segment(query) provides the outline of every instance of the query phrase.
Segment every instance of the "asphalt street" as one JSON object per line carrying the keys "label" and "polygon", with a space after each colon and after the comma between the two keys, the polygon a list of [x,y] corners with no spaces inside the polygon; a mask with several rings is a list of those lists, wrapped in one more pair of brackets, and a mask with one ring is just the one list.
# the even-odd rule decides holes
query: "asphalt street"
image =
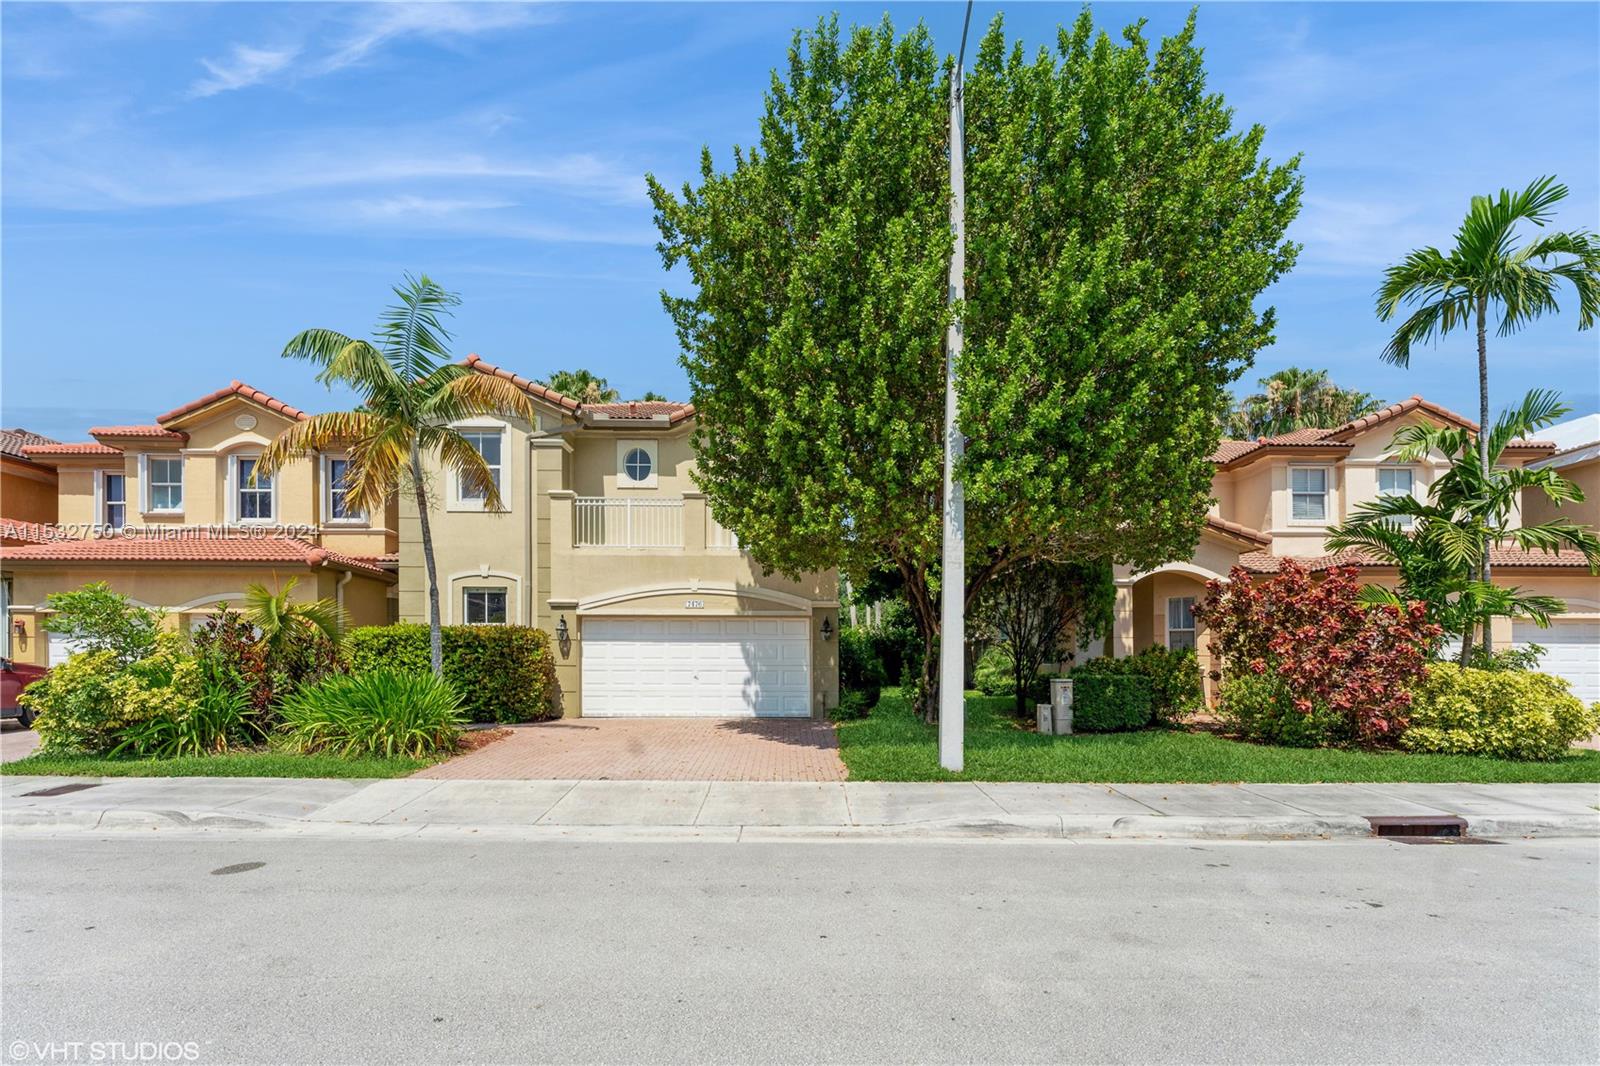
{"label": "asphalt street", "polygon": [[579,843],[406,838],[396,840],[14,835],[1,842],[4,1063],[88,1061],[92,1044],[193,1049],[183,1061],[209,1062],[1105,1062],[1600,1062],[1600,845],[1579,840],[1483,845],[1412,845],[1375,841],[1303,843]]}

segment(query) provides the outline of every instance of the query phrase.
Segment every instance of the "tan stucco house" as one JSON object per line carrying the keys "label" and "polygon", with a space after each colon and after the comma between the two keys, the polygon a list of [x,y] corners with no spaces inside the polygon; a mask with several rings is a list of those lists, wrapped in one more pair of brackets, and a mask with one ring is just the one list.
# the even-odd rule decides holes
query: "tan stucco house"
{"label": "tan stucco house", "polygon": [[[1210,668],[1207,633],[1192,617],[1193,604],[1204,598],[1206,581],[1225,578],[1236,564],[1255,576],[1276,573],[1285,557],[1297,558],[1315,573],[1337,565],[1361,565],[1364,580],[1392,585],[1396,572],[1356,552],[1330,553],[1325,542],[1330,528],[1344,521],[1362,503],[1386,494],[1411,493],[1423,498],[1433,480],[1449,467],[1443,455],[1407,465],[1394,461],[1389,445],[1403,425],[1424,421],[1476,429],[1476,423],[1416,396],[1366,417],[1329,429],[1306,429],[1268,439],[1222,441],[1214,455],[1213,502],[1201,540],[1192,556],[1144,572],[1118,569],[1115,628],[1102,653],[1126,656],[1156,645],[1195,648],[1204,670]],[[1491,555],[1495,580],[1565,599],[1569,610],[1546,630],[1524,621],[1496,620],[1493,636],[1500,647],[1536,644],[1546,647],[1542,668],[1567,678],[1585,700],[1600,700],[1600,581],[1577,552],[1533,553],[1503,546]],[[1580,483],[1592,501],[1562,512],[1577,521],[1593,525],[1600,484],[1595,484],[1599,446],[1571,450],[1562,474]],[[1520,441],[1504,453],[1508,463],[1529,464],[1559,462],[1552,441]],[[1529,515],[1543,514],[1543,502],[1528,500]]]}
{"label": "tan stucco house", "polygon": [[366,515],[345,508],[341,485],[344,456],[333,452],[291,464],[273,479],[250,480],[257,456],[283,428],[308,415],[238,380],[224,388],[173,409],[147,425],[96,427],[86,442],[32,442],[21,448],[28,460],[52,468],[56,481],[56,521],[29,544],[13,538],[0,547],[6,602],[8,654],[21,661],[44,665],[60,661],[73,649],[41,628],[47,594],[102,580],[137,603],[167,612],[169,624],[186,629],[227,602],[238,603],[251,581],[275,588],[296,577],[295,599],[333,598],[344,605],[354,624],[382,624],[394,619],[396,514]]}
{"label": "tan stucco house", "polygon": [[[471,355],[469,368],[514,382],[533,400],[537,422],[485,417],[457,424],[495,470],[505,509],[493,513],[436,465],[430,472],[430,512],[444,623],[508,622],[534,625],[554,635],[562,713],[568,716],[818,716],[838,703],[836,575],[822,572],[793,580],[763,571],[715,519],[692,479],[694,408],[666,402],[581,403]],[[426,583],[415,504],[406,497],[400,509],[399,614],[406,621],[426,620]]]}

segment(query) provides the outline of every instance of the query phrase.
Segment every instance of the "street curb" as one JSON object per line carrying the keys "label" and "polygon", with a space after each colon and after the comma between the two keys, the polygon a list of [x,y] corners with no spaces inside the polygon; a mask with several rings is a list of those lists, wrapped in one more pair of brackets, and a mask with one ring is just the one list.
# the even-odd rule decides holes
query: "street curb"
{"label": "street curb", "polygon": [[[814,841],[979,841],[1190,840],[1293,841],[1376,839],[1366,818],[1351,816],[1274,817],[1127,815],[1063,816],[1047,815],[925,821],[864,825],[609,825],[487,824],[338,822],[231,816],[219,811],[29,809],[0,811],[0,832],[28,834],[128,833],[326,836],[396,839],[406,836],[565,841],[629,842],[676,841],[771,843]],[[1592,815],[1505,815],[1468,817],[1468,836],[1480,839],[1600,838],[1600,812]]]}

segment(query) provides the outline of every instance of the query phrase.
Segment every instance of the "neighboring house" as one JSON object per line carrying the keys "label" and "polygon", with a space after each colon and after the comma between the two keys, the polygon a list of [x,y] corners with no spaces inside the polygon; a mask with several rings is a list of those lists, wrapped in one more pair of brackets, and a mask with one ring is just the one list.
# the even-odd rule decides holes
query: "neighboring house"
{"label": "neighboring house", "polygon": [[[1476,428],[1476,423],[1416,396],[1373,414],[1331,429],[1305,429],[1272,438],[1222,441],[1214,455],[1213,504],[1199,545],[1191,557],[1139,573],[1118,569],[1115,627],[1107,646],[1111,654],[1124,657],[1155,645],[1195,648],[1204,668],[1210,668],[1207,633],[1193,618],[1193,605],[1204,598],[1206,581],[1225,578],[1235,564],[1258,576],[1277,572],[1284,557],[1296,557],[1315,573],[1337,565],[1362,565],[1364,580],[1392,585],[1396,572],[1353,551],[1330,555],[1324,543],[1329,529],[1350,517],[1361,503],[1389,494],[1409,493],[1425,499],[1428,485],[1449,467],[1443,457],[1400,465],[1391,458],[1391,440],[1402,426],[1420,421]],[[1493,636],[1498,647],[1538,644],[1547,648],[1542,667],[1567,678],[1585,700],[1600,700],[1600,581],[1577,552],[1531,553],[1503,546],[1492,551],[1495,580],[1563,598],[1569,609],[1546,630],[1524,621],[1494,620]],[[1558,461],[1554,442],[1521,440],[1505,451],[1505,462],[1530,465]],[[1574,458],[1562,472],[1580,483],[1594,465],[1592,445],[1589,459]],[[1594,523],[1593,509],[1567,512],[1577,521]],[[1535,501],[1524,500],[1530,517],[1543,512]]]}
{"label": "neighboring house", "polygon": [[[495,470],[506,509],[492,513],[434,464],[431,518],[443,623],[532,624],[552,634],[563,714],[570,716],[815,716],[838,704],[836,575],[815,573],[794,581],[762,570],[714,519],[692,479],[694,408],[663,402],[584,404],[472,356],[465,365],[516,383],[533,399],[538,423],[481,417],[458,424]],[[404,495],[401,506],[400,618],[426,621],[426,584],[415,503]]]}
{"label": "neighboring house", "polygon": [[249,582],[275,588],[296,576],[295,599],[333,598],[344,605],[355,624],[382,624],[394,618],[395,512],[370,517],[345,508],[341,484],[345,456],[334,452],[292,464],[272,479],[250,480],[256,457],[282,429],[307,415],[237,380],[225,388],[168,412],[149,425],[92,428],[92,442],[34,442],[21,447],[26,460],[55,467],[57,482],[55,526],[38,542],[0,547],[8,582],[7,633],[16,659],[45,665],[61,661],[72,649],[40,628],[47,594],[102,580],[140,605],[166,610],[171,624],[187,629],[226,602],[239,603]]}
{"label": "neighboring house", "polygon": [[1558,509],[1540,494],[1534,494],[1524,501],[1525,519],[1530,522],[1548,521],[1559,514],[1586,525],[1600,529],[1600,414],[1592,414],[1552,426],[1542,433],[1556,445],[1557,451],[1548,457],[1528,465],[1532,468],[1556,468],[1563,477],[1579,486],[1585,495],[1584,501],[1564,505]]}
{"label": "neighboring house", "polygon": [[[25,455],[24,448],[31,445],[48,445],[58,443],[50,438],[20,428],[0,431],[0,548],[47,542],[58,535],[54,525],[57,515],[57,475],[53,464]],[[8,606],[11,600],[11,574],[0,569],[0,658],[10,658],[12,645]]]}

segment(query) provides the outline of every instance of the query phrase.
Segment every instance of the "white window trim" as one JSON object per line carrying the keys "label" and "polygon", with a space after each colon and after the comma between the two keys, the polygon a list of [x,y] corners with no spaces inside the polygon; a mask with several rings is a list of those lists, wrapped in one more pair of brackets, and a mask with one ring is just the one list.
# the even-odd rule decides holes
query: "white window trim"
{"label": "white window trim", "polygon": [[[512,590],[504,586],[481,586],[463,586],[461,593],[463,624],[476,625],[506,625],[511,624],[512,612]],[[472,622],[469,617],[468,606],[468,597],[473,593],[497,593],[505,596],[505,622]]]}
{"label": "white window trim", "polygon": [[1173,628],[1172,623],[1172,603],[1186,599],[1193,600],[1198,605],[1198,598],[1193,596],[1170,596],[1165,598],[1165,646],[1169,649],[1173,648],[1172,637],[1173,632],[1193,634],[1195,638],[1193,648],[1198,649],[1198,620],[1195,620],[1194,626],[1190,628]]}
{"label": "white window trim", "polygon": [[[1292,464],[1287,469],[1288,492],[1287,501],[1288,506],[1287,519],[1289,525],[1300,527],[1326,527],[1331,520],[1332,510],[1331,502],[1334,480],[1332,467],[1318,464]],[[1324,516],[1319,519],[1295,518],[1294,513],[1294,499],[1296,492],[1293,486],[1294,472],[1297,470],[1321,470],[1324,475],[1323,506]],[[1312,493],[1303,493],[1308,496]]]}
{"label": "white window trim", "polygon": [[[183,502],[186,496],[185,462],[180,454],[160,454],[140,453],[139,458],[139,477],[141,514],[170,516],[174,515],[181,516],[184,512]],[[180,505],[176,508],[155,508],[152,504],[152,485],[150,471],[150,463],[152,459],[177,461],[179,465],[179,491]]]}
{"label": "white window trim", "polygon": [[[509,510],[509,487],[512,481],[508,427],[505,423],[488,420],[452,423],[450,427],[464,433],[482,433],[497,432],[501,439],[499,471],[500,475],[500,489],[504,510]],[[452,471],[447,474],[449,489],[447,496],[447,511],[484,513],[487,509],[487,500],[463,498],[460,476]]]}
{"label": "white window trim", "polygon": [[322,453],[319,459],[320,479],[322,486],[322,524],[326,526],[347,527],[366,527],[370,525],[370,517],[365,511],[361,511],[352,516],[337,518],[333,516],[332,498],[333,482],[330,464],[331,460],[342,460],[348,462],[349,456],[345,452]]}
{"label": "white window trim", "polygon": [[[1418,470],[1414,465],[1388,462],[1379,465],[1374,475],[1375,495],[1380,500],[1389,495],[1400,495],[1385,493],[1382,488],[1382,475],[1384,471],[1404,471],[1409,473],[1411,478],[1411,486],[1408,494],[1414,499],[1418,499],[1417,490],[1419,482]],[[1414,519],[1408,515],[1397,519],[1400,528],[1408,530],[1414,527]]]}
{"label": "white window trim", "polygon": [[270,496],[272,517],[264,519],[258,518],[243,519],[239,513],[239,494],[243,487],[239,472],[240,460],[260,460],[261,452],[244,451],[229,454],[227,512],[229,525],[272,525],[278,523],[280,512],[279,487],[281,472],[271,478]]}
{"label": "white window trim", "polygon": [[106,510],[107,503],[105,488],[105,479],[109,476],[119,476],[123,478],[123,526],[117,528],[126,528],[129,524],[129,507],[126,468],[103,468],[95,471],[94,486],[94,525],[108,526]]}
{"label": "white window trim", "polygon": [[[660,467],[659,458],[658,441],[651,439],[626,439],[617,441],[617,488],[633,490],[657,488]],[[650,459],[651,467],[649,476],[645,479],[635,481],[628,476],[625,466],[626,456],[635,448],[644,450]]]}

